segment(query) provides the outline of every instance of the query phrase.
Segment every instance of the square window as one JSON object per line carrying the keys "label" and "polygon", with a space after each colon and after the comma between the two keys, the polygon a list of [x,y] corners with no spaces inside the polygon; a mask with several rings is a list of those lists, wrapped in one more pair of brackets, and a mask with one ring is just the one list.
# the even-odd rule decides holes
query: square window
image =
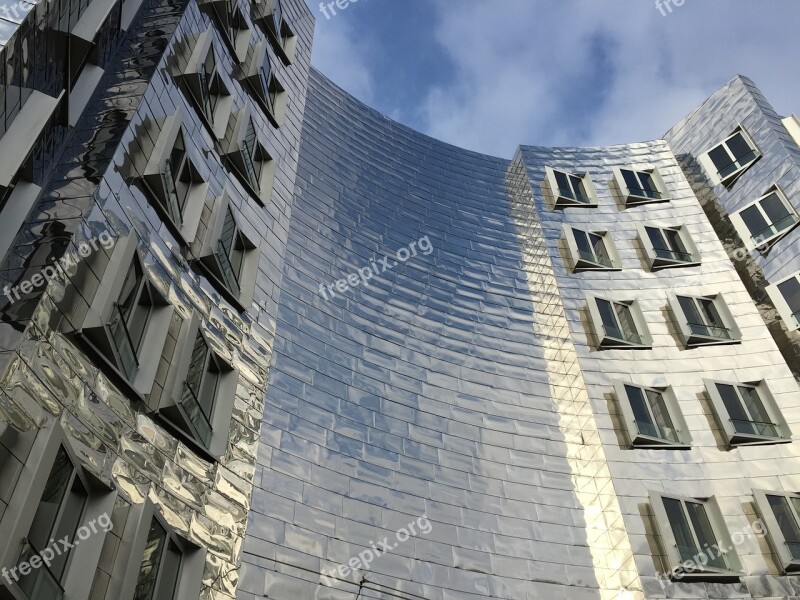
{"label": "square window", "polygon": [[661,227],[653,225],[641,225],[637,226],[643,246],[652,270],[691,266],[699,265],[699,254],[690,237],[683,227]]}
{"label": "square window", "polygon": [[706,380],[705,385],[716,417],[731,447],[746,445],[760,445],[791,442],[791,432],[765,382],[750,383],[730,382]]}
{"label": "square window", "polygon": [[616,301],[604,298],[589,296],[588,301],[589,309],[594,328],[599,341],[599,349],[620,349],[624,348],[641,349],[650,349],[652,342],[644,322],[644,318],[636,303],[631,301]]}
{"label": "square window", "polygon": [[597,194],[589,174],[578,175],[546,167],[546,177],[550,190],[554,198],[554,207],[559,208],[586,206],[590,207],[597,206]]}
{"label": "square window", "polygon": [[258,133],[252,118],[250,107],[246,106],[233,117],[233,133],[228,143],[227,150],[222,153],[225,165],[245,188],[247,192],[263,205],[271,194],[275,171],[275,162],[267,152],[259,139]]}
{"label": "square window", "polygon": [[691,441],[687,426],[680,411],[679,406],[671,388],[650,388],[619,381],[615,383],[615,389],[632,447],[643,448],[689,449]]}
{"label": "square window", "polygon": [[610,235],[605,232],[592,232],[565,225],[565,237],[573,262],[575,272],[593,270],[618,270],[620,261]]}
{"label": "square window", "polygon": [[784,194],[776,185],[766,194],[742,210],[731,215],[731,220],[749,250],[756,249],[767,251],[781,238],[798,225],[800,219]]}
{"label": "square window", "polygon": [[800,494],[786,492],[754,490],[754,498],[759,515],[766,526],[769,541],[785,573],[795,573],[800,571]]}
{"label": "square window", "polygon": [[699,297],[680,295],[670,297],[670,303],[677,319],[677,323],[687,348],[707,345],[714,345],[740,343],[741,335],[727,306],[721,294],[715,296]]}
{"label": "square window", "polygon": [[740,127],[732,135],[700,157],[700,161],[715,184],[721,183],[728,188],[753,164],[761,157],[761,153],[749,135]]}
{"label": "square window", "polygon": [[[737,581],[741,575],[741,565],[731,542],[722,516],[714,499],[689,498],[651,492],[650,499],[655,519],[672,572],[676,574],[676,578],[682,581]],[[723,547],[732,548],[727,554],[718,553],[715,549]]]}
{"label": "square window", "polygon": [[626,206],[633,206],[661,202],[665,202],[669,200],[667,188],[662,178],[657,170],[639,170],[615,168],[614,173],[616,181],[624,197]]}
{"label": "square window", "polygon": [[791,331],[800,329],[800,271],[781,282],[767,287],[767,291],[786,326]]}

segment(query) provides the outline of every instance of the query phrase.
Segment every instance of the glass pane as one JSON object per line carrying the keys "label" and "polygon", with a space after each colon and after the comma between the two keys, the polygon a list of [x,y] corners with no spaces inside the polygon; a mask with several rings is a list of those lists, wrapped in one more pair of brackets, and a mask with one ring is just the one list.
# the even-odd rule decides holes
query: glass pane
{"label": "glass pane", "polygon": [[665,399],[661,393],[651,390],[647,390],[647,396],[655,423],[658,429],[658,437],[674,442],[679,442],[678,435],[668,411]]}
{"label": "glass pane", "polygon": [[167,532],[154,517],[151,523],[147,541],[143,556],[133,600],[155,600],[156,585],[162,559],[167,540]]}
{"label": "glass pane", "polygon": [[554,171],[555,178],[558,186],[558,191],[560,195],[572,199],[576,199],[573,194],[571,189],[567,175],[565,173],[558,171]]}
{"label": "glass pane", "polygon": [[235,254],[237,253],[236,249],[238,234],[238,229],[230,207],[227,212],[219,242],[219,247],[216,254],[217,260],[221,270],[223,278],[229,289],[236,295],[240,293],[239,283],[239,279],[241,272],[241,265],[233,262],[239,258]]}
{"label": "glass pane", "polygon": [[[800,559],[800,529],[789,505],[788,499],[783,496],[766,495],[766,497],[781,531],[793,559]],[[797,500],[793,498],[796,509],[798,504]]]}
{"label": "glass pane", "polygon": [[641,388],[625,385],[625,389],[630,403],[639,433],[645,435],[652,437],[660,437],[647,406],[643,391]]}
{"label": "glass pane", "polygon": [[684,244],[678,231],[673,229],[663,229],[664,238],[667,244],[667,248],[672,252],[676,260],[681,260],[688,261],[692,259],[686,248],[685,244]]}
{"label": "glass pane", "polygon": [[28,534],[28,539],[38,552],[43,550],[48,544],[55,526],[59,510],[67,492],[69,484],[74,472],[74,468],[63,446],[58,452],[54,463],[47,480],[46,486],[41,498]]}
{"label": "glass pane", "polygon": [[130,316],[128,323],[128,329],[131,342],[135,352],[139,352],[150,317],[153,305],[149,287],[146,283],[145,288],[142,293],[139,300]]}
{"label": "glass pane", "polygon": [[589,241],[588,234],[582,230],[573,229],[574,238],[581,258],[592,261],[594,257],[592,246]]}
{"label": "glass pane", "polygon": [[118,301],[119,308],[123,319],[127,323],[137,301],[139,291],[143,283],[143,272],[138,260],[133,259],[126,276]]}
{"label": "glass pane", "polygon": [[635,172],[628,170],[621,170],[623,178],[627,187],[630,192],[634,194],[638,194],[641,190],[641,186]]}
{"label": "glass pane", "polygon": [[594,262],[606,266],[612,266],[612,262],[606,248],[603,236],[595,234],[589,234],[589,239],[591,242],[591,246],[592,252],[595,258]]}
{"label": "glass pane", "polygon": [[731,158],[724,145],[721,145],[716,147],[709,152],[709,156],[720,174],[722,175],[725,170],[729,167],[732,162]]}
{"label": "glass pane", "polygon": [[588,197],[585,191],[584,183],[582,178],[572,175],[569,176],[573,193],[573,197],[580,202],[588,203]]}
{"label": "glass pane", "polygon": [[672,532],[676,542],[677,548],[681,561],[693,560],[698,551],[688,522],[685,515],[681,501],[670,498],[663,498],[663,503]]}
{"label": "glass pane", "polygon": [[790,326],[800,325],[800,279],[794,277],[779,285],[778,284],[778,289],[787,303],[797,323],[790,324]]}
{"label": "glass pane", "polygon": [[638,335],[632,312],[629,306],[622,304],[614,304],[620,326],[623,332],[625,340],[635,343],[640,343],[640,339]]}
{"label": "glass pane", "polygon": [[602,299],[597,299],[597,305],[606,334],[618,339],[622,339],[622,333],[617,323],[616,316],[613,306],[609,301]]}
{"label": "glass pane", "polygon": [[734,386],[726,384],[716,383],[716,388],[722,400],[726,410],[737,432],[745,434],[756,434],[755,428],[738,395]]}
{"label": "glass pane", "polygon": [[796,219],[795,215],[791,213],[777,193],[772,193],[761,201],[761,206],[773,226],[773,233],[777,234],[792,226],[796,223]]}
{"label": "glass pane", "polygon": [[[88,498],[88,494],[80,479],[75,477],[71,488],[66,498],[61,516],[52,536],[57,540],[67,537],[71,540],[74,538],[81,521]],[[63,577],[70,551],[64,551],[53,559],[51,569],[55,577],[60,581]]]}
{"label": "glass pane", "polygon": [[739,392],[753,422],[754,427],[759,435],[771,437],[779,437],[777,430],[766,410],[756,388],[741,386]]}
{"label": "glass pane", "polygon": [[733,155],[735,159],[741,163],[749,161],[753,150],[740,132],[727,141],[728,148]]}
{"label": "glass pane", "polygon": [[[685,503],[700,549],[711,548],[719,542],[714,533],[704,505],[699,503],[691,502]],[[727,567],[723,556],[715,556],[712,560],[711,555],[707,554],[708,561],[708,565],[720,569],[726,569]]]}
{"label": "glass pane", "polygon": [[705,299],[699,299],[698,301],[705,323],[716,328],[724,328],[724,323],[719,312],[716,307],[713,300]]}
{"label": "glass pane", "polygon": [[760,210],[756,206],[752,206],[740,212],[740,216],[750,232],[753,239],[757,242],[763,241],[772,235],[772,230]]}
{"label": "glass pane", "polygon": [[171,539],[167,547],[167,551],[164,559],[157,590],[153,600],[173,600],[179,579],[182,559],[182,553],[176,544]]}

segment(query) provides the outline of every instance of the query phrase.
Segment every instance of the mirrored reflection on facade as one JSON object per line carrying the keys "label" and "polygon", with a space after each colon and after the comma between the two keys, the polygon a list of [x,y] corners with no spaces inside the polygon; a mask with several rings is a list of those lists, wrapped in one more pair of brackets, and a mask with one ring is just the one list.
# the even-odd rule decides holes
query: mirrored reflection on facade
{"label": "mirrored reflection on facade", "polygon": [[[0,598],[261,598],[512,599],[773,598],[794,596],[800,495],[794,439],[800,405],[796,346],[799,280],[796,176],[800,120],[778,117],[751,81],[737,77],[659,141],[593,149],[521,146],[511,161],[458,149],[396,124],[347,95],[310,66],[314,19],[302,0],[116,0],[7,4],[0,19],[0,217],[3,295],[0,310],[0,540]],[[79,538],[64,556],[49,558],[49,538]]]}

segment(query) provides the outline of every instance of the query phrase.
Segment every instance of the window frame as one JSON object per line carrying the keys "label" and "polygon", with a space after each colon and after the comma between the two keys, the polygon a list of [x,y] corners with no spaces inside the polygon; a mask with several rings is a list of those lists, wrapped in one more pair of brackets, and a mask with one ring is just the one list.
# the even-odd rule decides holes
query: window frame
{"label": "window frame", "polygon": [[270,122],[273,127],[278,128],[282,125],[286,110],[285,88],[281,83],[271,63],[267,49],[267,43],[262,41],[250,47],[247,58],[240,67],[239,80],[247,88]]}
{"label": "window frame", "polygon": [[[668,188],[658,169],[654,167],[650,168],[614,167],[613,170],[614,178],[624,199],[625,206],[630,208],[650,204],[670,202],[671,199]],[[648,175],[658,196],[653,198],[636,193],[629,187],[622,171],[631,171],[641,184],[641,174]]]}
{"label": "window frame", "polygon": [[[654,516],[656,528],[660,536],[670,569],[673,579],[680,581],[737,581],[743,576],[741,563],[731,540],[728,529],[715,497],[711,496],[706,498],[690,497],[656,491],[649,491],[650,506]],[[692,572],[682,572],[681,566],[685,564],[677,549],[678,545],[673,529],[673,525],[667,515],[664,499],[680,501],[685,514],[687,514],[685,503],[689,502],[702,505],[717,543],[720,547],[732,548],[729,552],[723,555],[727,568],[724,570],[697,565],[701,568]],[[687,522],[690,526],[693,538],[697,542],[697,533],[691,522],[691,518],[686,515]]]}
{"label": "window frame", "polygon": [[[563,224],[564,239],[565,239],[572,263],[572,272],[595,271],[617,271],[621,270],[621,261],[612,237],[608,231],[593,231],[581,228],[571,224]],[[597,236],[601,238],[610,264],[606,265],[597,260],[590,260],[582,255],[579,248],[576,232],[582,233],[588,236]],[[592,258],[597,258],[595,253]]]}
{"label": "window frame", "polygon": [[[729,448],[744,446],[769,445],[793,442],[791,430],[765,380],[753,382],[745,382],[711,379],[704,379],[705,389],[711,401],[711,405],[714,415],[724,434]],[[746,387],[755,389],[762,405],[779,435],[776,437],[738,432],[735,426],[719,391],[717,384],[733,386],[736,390],[740,401],[749,414],[749,411],[738,389],[740,387]]]}
{"label": "window frame", "polygon": [[[576,208],[592,208],[598,206],[598,198],[596,189],[591,176],[589,173],[574,173],[558,168],[558,169],[546,165],[545,169],[546,173],[545,179],[552,199],[552,209]],[[562,195],[560,187],[558,183],[556,174],[557,172],[567,177],[570,184],[571,191],[574,193],[574,187],[572,184],[572,178],[580,179],[587,202],[582,202],[566,196]]]}
{"label": "window frame", "polygon": [[[239,372],[230,359],[221,354],[211,338],[204,331],[200,314],[195,311],[182,324],[178,335],[177,348],[181,349],[176,362],[172,365],[165,384],[165,395],[156,413],[161,422],[202,454],[216,460],[223,456],[227,450],[229,429],[235,403]],[[220,371],[217,378],[209,424],[210,430],[207,438],[203,438],[198,432],[183,404],[185,388],[192,365],[193,350],[198,337],[202,338],[207,347],[209,355],[208,360],[213,360]]]}
{"label": "window frame", "polygon": [[780,288],[780,286],[794,279],[800,284],[800,270],[798,272],[767,286],[766,291],[782,319],[785,325],[789,331],[795,331],[800,330],[800,311],[794,314],[786,298]]}
{"label": "window frame", "polygon": [[[767,192],[741,209],[729,215],[730,220],[743,242],[747,251],[758,250],[762,252],[768,251],[778,242],[800,226],[800,215],[781,188],[776,184],[769,188]],[[765,238],[755,237],[751,232],[743,216],[744,211],[755,207],[766,222],[770,222],[768,216],[763,208],[761,203],[774,194],[790,215],[795,217],[794,223],[784,229]],[[770,223],[769,227],[774,228],[776,224]]]}
{"label": "window frame", "polygon": [[196,600],[200,595],[205,564],[208,550],[191,540],[170,526],[149,496],[143,503],[132,505],[121,537],[123,541],[119,547],[104,600],[117,600],[121,598],[132,598],[135,592],[142,559],[146,547],[149,528],[153,519],[157,520],[171,538],[177,540],[183,551],[183,556],[178,584],[174,600]]}
{"label": "window frame", "polygon": [[273,50],[285,66],[289,66],[293,63],[296,54],[297,40],[294,30],[286,18],[282,5],[281,0],[268,0],[266,8],[257,20],[265,34]]}
{"label": "window frame", "polygon": [[[640,242],[644,251],[650,269],[655,272],[663,269],[699,266],[701,264],[700,253],[685,225],[665,225],[653,223],[637,223],[636,226]],[[647,232],[647,228],[654,229],[663,232],[668,230],[676,232],[688,255],[689,260],[671,259],[660,255]]]}
{"label": "window frame", "polygon": [[[680,450],[691,450],[692,437],[687,423],[683,415],[674,392],[671,386],[657,387],[641,385],[630,381],[616,380],[613,383],[616,396],[621,412],[629,442],[629,448]],[[627,392],[626,386],[637,388],[645,392],[654,392],[660,394],[677,435],[678,440],[671,440],[650,435],[641,432]]]}
{"label": "window frame", "polygon": [[[145,156],[146,163],[141,179],[150,203],[179,242],[184,246],[190,245],[196,235],[209,187],[206,176],[201,172],[199,166],[202,162],[193,159],[193,149],[188,140],[192,139],[183,133],[183,111],[179,108],[176,113],[165,118],[157,131],[150,132],[155,143],[151,153]],[[182,171],[188,169],[190,180],[187,184],[187,191],[180,217],[181,221],[177,222],[171,213],[167,177],[165,168],[180,136],[183,141],[185,157]],[[158,125],[149,122],[145,129],[155,129]]]}
{"label": "window frame", "polygon": [[[686,349],[708,346],[739,344],[742,342],[742,335],[722,293],[710,295],[699,295],[683,293],[670,293],[668,297],[669,304],[675,318],[677,326]],[[723,327],[716,327],[705,323],[689,324],[689,317],[685,314],[679,299],[682,297],[692,300],[700,315],[704,312],[698,308],[698,301],[711,301],[722,321]],[[695,332],[692,326],[724,330],[730,332],[730,338],[720,338]]]}
{"label": "window frame", "polygon": [[[742,125],[738,125],[730,135],[701,154],[698,159],[708,175],[711,182],[715,185],[720,184],[730,189],[739,178],[763,156],[758,146],[753,139]],[[753,159],[736,170],[724,176],[720,172],[709,154],[716,149],[724,146],[729,156],[734,156],[727,147],[727,143],[740,134],[755,155]]]}
{"label": "window frame", "polygon": [[[652,349],[652,339],[643,314],[637,300],[621,300],[587,293],[586,297],[593,330],[596,337],[598,350],[616,350],[623,349],[646,350]],[[628,307],[639,337],[638,343],[607,335],[597,300],[602,300],[614,304],[624,305]],[[616,320],[620,320],[615,311]]]}
{"label": "window frame", "polygon": [[[105,514],[111,516],[117,495],[117,489],[84,467],[57,419],[48,419],[47,423],[36,432],[30,445],[30,449],[8,505],[0,518],[0,539],[13,540],[26,540],[40,502],[32,502],[30,498],[41,498],[46,488],[47,476],[51,471],[60,448],[64,449],[87,493],[87,498],[76,531]],[[99,527],[96,534],[92,529],[92,535],[71,549],[64,573],[59,584],[65,595],[72,598],[88,598],[94,577],[87,577],[86,573],[94,573],[100,561],[106,532]],[[24,545],[9,543],[0,546],[0,564],[10,567],[17,565]],[[16,582],[11,586],[4,582],[8,590],[14,597],[27,598]]]}
{"label": "window frame", "polygon": [[783,491],[773,491],[754,489],[753,494],[757,513],[766,526],[768,539],[773,551],[777,557],[783,574],[795,574],[800,572],[800,558],[793,557],[786,541],[785,534],[780,526],[772,508],[769,503],[767,496],[774,496],[786,498],[791,511],[796,523],[800,528],[800,514],[789,499],[794,498],[800,499],[800,494]]}
{"label": "window frame", "polygon": [[[227,169],[253,198],[257,200],[261,206],[267,206],[272,194],[276,167],[276,162],[267,150],[260,138],[259,131],[253,118],[250,105],[248,102],[244,107],[232,116],[234,122],[230,138],[222,153],[223,162]],[[252,162],[260,162],[257,178],[258,187],[254,187],[247,172],[247,158],[249,154],[257,154],[261,156]],[[246,140],[251,126],[255,135],[254,150],[250,151],[246,146]]]}

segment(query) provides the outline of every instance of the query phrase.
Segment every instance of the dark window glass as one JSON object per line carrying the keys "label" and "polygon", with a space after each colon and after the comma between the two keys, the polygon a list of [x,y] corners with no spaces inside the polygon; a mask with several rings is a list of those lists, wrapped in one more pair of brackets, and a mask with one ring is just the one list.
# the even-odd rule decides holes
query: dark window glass
{"label": "dark window glass", "polygon": [[626,385],[625,389],[629,399],[639,433],[644,435],[677,443],[680,441],[667,407],[663,394],[654,390],[647,390],[637,387]]}
{"label": "dark window glass", "polygon": [[776,426],[771,420],[756,389],[748,386],[735,386],[728,384],[717,383],[716,386],[736,432],[745,435],[753,435],[779,438]]}
{"label": "dark window glass", "polygon": [[605,244],[603,236],[594,233],[586,232],[581,230],[573,229],[574,237],[579,254],[580,259],[596,264],[607,267],[612,267],[613,265]]}
{"label": "dark window glass", "polygon": [[787,303],[796,322],[789,325],[793,327],[800,324],[800,279],[796,276],[778,285],[778,289]]}
{"label": "dark window glass", "polygon": [[793,559],[800,560],[800,526],[795,515],[798,508],[798,500],[792,497],[795,513],[790,506],[789,501],[786,496],[781,496],[767,495],[766,497],[770,506]]}

